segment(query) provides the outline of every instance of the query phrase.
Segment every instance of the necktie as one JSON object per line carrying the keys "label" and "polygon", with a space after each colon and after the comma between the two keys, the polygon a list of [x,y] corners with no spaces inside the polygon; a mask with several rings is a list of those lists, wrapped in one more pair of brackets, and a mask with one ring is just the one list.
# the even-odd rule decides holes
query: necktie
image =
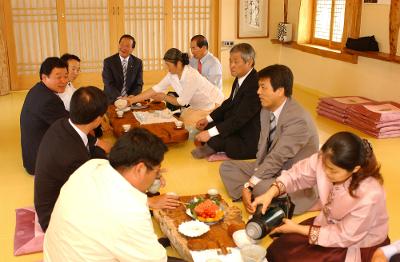
{"label": "necktie", "polygon": [[236,82],[235,88],[233,92],[232,99],[233,100],[237,93],[240,87],[238,82]]}
{"label": "necktie", "polygon": [[202,64],[199,58],[198,63],[198,71],[201,75],[202,71]]}
{"label": "necktie", "polygon": [[270,150],[270,148],[275,135],[275,134],[277,123],[275,115],[272,113],[271,112],[270,123],[270,127],[268,139],[268,153]]}
{"label": "necktie", "polygon": [[127,76],[125,75],[127,75],[128,59],[123,59],[122,61],[123,77],[123,87],[121,91],[121,96],[125,96],[127,95],[126,80]]}

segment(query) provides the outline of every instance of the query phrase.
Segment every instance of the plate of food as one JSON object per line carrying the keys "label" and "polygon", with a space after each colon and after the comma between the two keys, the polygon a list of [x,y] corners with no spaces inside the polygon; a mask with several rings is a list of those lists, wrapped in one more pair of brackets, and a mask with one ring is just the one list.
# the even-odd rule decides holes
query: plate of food
{"label": "plate of food", "polygon": [[131,109],[135,110],[148,108],[149,106],[148,104],[142,103],[136,103],[131,105]]}
{"label": "plate of food", "polygon": [[185,213],[194,219],[198,220],[205,223],[209,225],[216,224],[224,218],[224,212],[222,207],[217,199],[210,199],[198,198],[196,197],[190,201],[187,209]]}

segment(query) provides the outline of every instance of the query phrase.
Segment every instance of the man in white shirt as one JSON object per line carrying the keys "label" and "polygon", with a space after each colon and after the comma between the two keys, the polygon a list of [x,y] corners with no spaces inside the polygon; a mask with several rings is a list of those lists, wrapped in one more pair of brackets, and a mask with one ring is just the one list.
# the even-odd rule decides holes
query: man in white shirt
{"label": "man in white shirt", "polygon": [[61,60],[65,62],[68,66],[68,82],[64,92],[60,93],[56,94],[60,97],[64,104],[66,110],[70,112],[70,102],[73,94],[76,90],[72,83],[78,76],[80,72],[80,58],[77,56],[72,54],[66,53],[60,57]]}
{"label": "man in white shirt", "polygon": [[208,51],[208,42],[206,38],[202,35],[196,35],[191,38],[191,42],[190,46],[193,57],[190,58],[190,66],[194,68],[209,81],[216,86],[222,91],[222,67],[220,61],[215,57]]}
{"label": "man in white shirt", "polygon": [[157,240],[153,227],[145,192],[152,184],[156,178],[160,178],[160,168],[167,148],[160,139],[146,130],[138,128],[132,130],[120,138],[111,150],[109,157],[109,161],[97,159],[90,160],[76,170],[62,188],[51,217],[50,223],[45,235],[44,246],[44,261],[167,261],[166,251]]}

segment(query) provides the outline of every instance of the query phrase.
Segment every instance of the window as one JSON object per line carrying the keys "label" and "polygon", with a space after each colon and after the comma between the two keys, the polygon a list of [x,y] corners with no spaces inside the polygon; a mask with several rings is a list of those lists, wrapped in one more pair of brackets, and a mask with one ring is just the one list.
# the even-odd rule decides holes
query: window
{"label": "window", "polygon": [[346,4],[346,0],[315,0],[314,5],[313,24],[313,34],[311,39],[311,43],[328,47],[328,48],[339,49],[343,40],[344,25]]}

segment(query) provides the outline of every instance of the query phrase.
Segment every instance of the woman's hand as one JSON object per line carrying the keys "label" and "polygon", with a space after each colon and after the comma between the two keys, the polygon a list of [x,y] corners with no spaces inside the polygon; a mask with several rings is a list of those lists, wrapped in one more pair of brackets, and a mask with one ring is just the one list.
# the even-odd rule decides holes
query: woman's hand
{"label": "woman's hand", "polygon": [[261,204],[263,205],[262,210],[262,214],[266,214],[265,213],[272,200],[278,193],[276,187],[271,187],[267,192],[255,198],[255,199],[251,204],[252,207],[255,211],[259,204]]}
{"label": "woman's hand", "polygon": [[289,233],[295,233],[307,236],[310,228],[310,226],[300,225],[293,221],[289,219],[283,219],[283,222],[284,224],[272,230],[270,234]]}

